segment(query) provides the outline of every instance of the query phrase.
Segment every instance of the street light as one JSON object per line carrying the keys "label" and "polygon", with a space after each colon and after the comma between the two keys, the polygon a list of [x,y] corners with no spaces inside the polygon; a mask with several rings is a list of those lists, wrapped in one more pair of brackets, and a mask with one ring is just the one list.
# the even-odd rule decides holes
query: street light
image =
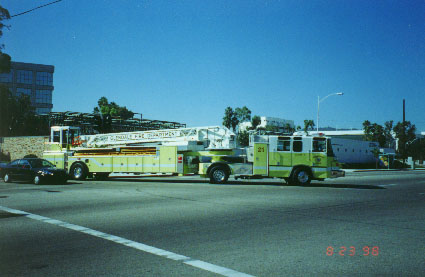
{"label": "street light", "polygon": [[336,93],[330,94],[325,97],[321,99],[320,98],[318,95],[318,102],[317,119],[317,132],[319,132],[319,116],[320,106],[320,102],[324,101],[327,98],[331,96],[336,95],[342,96],[345,93],[340,92]]}

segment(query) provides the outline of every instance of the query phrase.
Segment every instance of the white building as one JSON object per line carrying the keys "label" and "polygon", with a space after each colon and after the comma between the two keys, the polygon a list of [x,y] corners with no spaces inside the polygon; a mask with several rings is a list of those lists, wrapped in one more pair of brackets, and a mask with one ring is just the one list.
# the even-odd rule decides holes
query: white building
{"label": "white building", "polygon": [[[292,120],[288,120],[274,117],[270,117],[262,116],[260,117],[261,121],[260,125],[257,127],[266,128],[267,126],[271,126],[276,127],[281,130],[283,131],[287,126],[288,124],[291,128],[295,128],[294,121]],[[252,127],[252,123],[250,122],[243,122],[239,124],[239,127],[241,131],[247,130],[247,129]]]}

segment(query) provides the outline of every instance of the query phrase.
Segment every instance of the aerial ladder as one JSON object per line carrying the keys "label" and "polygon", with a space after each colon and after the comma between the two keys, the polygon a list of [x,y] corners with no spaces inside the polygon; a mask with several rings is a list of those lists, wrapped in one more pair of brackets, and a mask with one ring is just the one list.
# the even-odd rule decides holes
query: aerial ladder
{"label": "aerial ladder", "polygon": [[81,148],[99,148],[117,146],[132,146],[155,145],[174,145],[178,146],[201,145],[206,149],[231,149],[236,147],[235,134],[226,127],[212,126],[207,127],[198,127],[174,129],[170,129],[143,131],[87,135],[82,135],[77,138],[73,139],[72,144]]}

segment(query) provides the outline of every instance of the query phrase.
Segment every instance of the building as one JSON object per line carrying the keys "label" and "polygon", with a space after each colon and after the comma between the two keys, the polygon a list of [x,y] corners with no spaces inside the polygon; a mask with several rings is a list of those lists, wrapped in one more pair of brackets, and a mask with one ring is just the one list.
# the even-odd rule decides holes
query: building
{"label": "building", "polygon": [[[268,126],[276,127],[277,130],[281,132],[288,132],[288,127],[291,128],[295,128],[294,121],[292,120],[288,120],[279,118],[262,116],[260,117],[261,121],[260,125],[257,126],[257,128],[265,128]],[[246,130],[251,127],[252,127],[252,123],[250,122],[243,122],[239,124],[240,131],[241,130]]]}
{"label": "building", "polygon": [[28,95],[30,98],[32,106],[34,107],[37,114],[45,114],[51,112],[53,107],[52,100],[52,94],[54,89],[53,80],[54,66],[48,65],[37,64],[17,62],[11,62],[11,69],[10,73],[4,73],[0,74],[0,83],[5,85],[9,88],[13,95],[19,96],[22,95]]}

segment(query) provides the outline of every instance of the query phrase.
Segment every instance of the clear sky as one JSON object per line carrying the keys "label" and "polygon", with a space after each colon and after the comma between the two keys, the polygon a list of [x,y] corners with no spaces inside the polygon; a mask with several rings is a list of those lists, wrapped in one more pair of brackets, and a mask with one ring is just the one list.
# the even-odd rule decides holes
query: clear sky
{"label": "clear sky", "polygon": [[[101,95],[142,115],[146,118],[181,122],[193,126],[221,125],[225,108],[247,106],[254,115],[277,117],[294,120],[296,125],[303,125],[303,119],[312,119],[316,122],[318,96],[324,97],[332,93],[343,92],[344,96],[333,96],[320,103],[320,126],[331,126],[339,128],[360,128],[364,119],[381,124],[388,120],[402,121],[402,99],[406,98],[406,118],[416,125],[420,131],[425,131],[425,0],[392,1],[350,0],[316,1],[312,0],[254,1],[247,0],[203,1],[63,0],[63,1],[11,19],[8,23],[11,27],[0,40],[14,61],[55,65],[54,76],[53,111],[67,111],[92,112]],[[2,0],[1,5],[13,15],[52,1],[48,0]]]}

